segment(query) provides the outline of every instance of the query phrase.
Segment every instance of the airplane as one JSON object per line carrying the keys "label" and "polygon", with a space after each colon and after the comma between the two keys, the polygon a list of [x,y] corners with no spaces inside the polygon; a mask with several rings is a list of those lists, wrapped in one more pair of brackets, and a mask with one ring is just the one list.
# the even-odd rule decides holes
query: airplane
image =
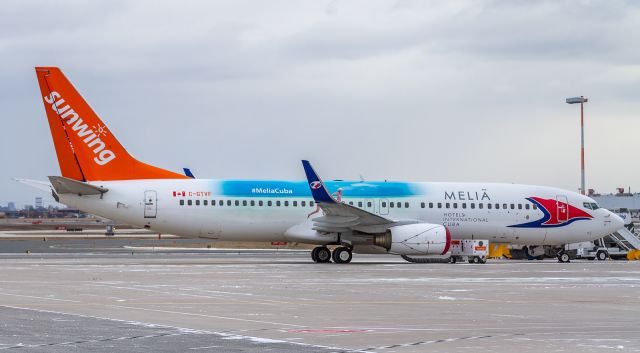
{"label": "airplane", "polygon": [[318,263],[350,263],[354,253],[367,253],[401,255],[447,255],[452,239],[486,239],[495,243],[523,244],[532,250],[539,249],[556,254],[560,262],[570,261],[563,244],[592,240],[613,233],[625,223],[616,215],[598,206],[594,200],[578,193],[551,187],[498,183],[412,182],[378,181],[322,181],[309,161],[301,161],[307,179],[302,181],[266,180],[225,180],[197,179],[140,162],[131,156],[58,68],[54,67],[35,67],[36,73],[62,176],[49,176],[49,183],[22,180],[26,183],[51,192],[56,201],[102,217],[164,233],[225,241],[296,242],[318,245],[311,251],[311,259]]}

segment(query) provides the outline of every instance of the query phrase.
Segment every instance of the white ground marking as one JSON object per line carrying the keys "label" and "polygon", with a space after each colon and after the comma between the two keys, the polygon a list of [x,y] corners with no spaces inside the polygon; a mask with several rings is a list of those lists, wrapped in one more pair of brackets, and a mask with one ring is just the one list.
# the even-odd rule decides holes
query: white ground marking
{"label": "white ground marking", "polygon": [[12,296],[28,298],[37,299],[49,300],[58,301],[68,302],[81,303],[81,301],[71,300],[65,299],[61,299],[46,297],[35,296],[18,294],[0,292],[0,295]]}
{"label": "white ground marking", "polygon": [[[151,328],[159,328],[174,329],[186,334],[210,334],[219,336],[228,339],[237,339],[246,340],[257,343],[282,343],[300,346],[321,348],[324,349],[339,350],[343,352],[362,353],[375,353],[370,351],[354,349],[350,349],[335,347],[302,343],[283,340],[277,340],[258,337],[205,330],[194,329],[160,324],[155,324],[136,321],[132,321],[112,318],[97,316],[49,310],[29,308],[16,306],[4,305],[0,305],[0,307],[21,310],[27,310],[36,312],[57,314],[60,315],[66,315],[85,318],[104,320]],[[69,341],[69,344],[74,343]],[[4,347],[1,349],[7,349]]]}
{"label": "white ground marking", "polygon": [[175,311],[167,310],[156,309],[144,308],[129,306],[115,305],[105,305],[106,307],[110,307],[126,309],[132,309],[137,310],[157,312],[171,314],[190,316],[203,317],[220,319],[237,321],[258,323],[274,325],[279,326],[285,326],[303,328],[309,328],[309,326],[292,324],[283,323],[258,320],[244,319],[238,318],[213,315],[192,313]]}

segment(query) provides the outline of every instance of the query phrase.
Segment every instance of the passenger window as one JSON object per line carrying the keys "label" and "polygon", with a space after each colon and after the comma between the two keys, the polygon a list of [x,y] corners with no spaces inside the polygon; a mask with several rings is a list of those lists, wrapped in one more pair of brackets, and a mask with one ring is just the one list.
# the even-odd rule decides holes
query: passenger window
{"label": "passenger window", "polygon": [[227,206],[231,206],[232,204],[231,200],[227,200]]}
{"label": "passenger window", "polygon": [[487,204],[487,209],[492,209],[492,204],[490,203]]}
{"label": "passenger window", "polygon": [[533,204],[533,209],[536,210],[538,209],[536,204]]}
{"label": "passenger window", "polygon": [[405,208],[409,208],[409,203],[407,202],[405,202]]}
{"label": "passenger window", "polygon": [[446,207],[444,208],[449,209],[450,207],[450,203],[446,203]]}
{"label": "passenger window", "polygon": [[483,203],[479,203],[478,206],[479,209],[483,209]]}
{"label": "passenger window", "polygon": [[258,203],[259,206],[263,206],[263,201],[261,200],[259,200]]}
{"label": "passenger window", "polygon": [[349,201],[349,205],[353,206],[353,201]]}
{"label": "passenger window", "polygon": [[462,203],[462,208],[465,209],[466,209],[467,204],[466,203]]}
{"label": "passenger window", "polygon": [[475,203],[471,203],[470,206],[471,209],[475,209]]}
{"label": "passenger window", "polygon": [[219,200],[219,206],[224,206],[224,201],[223,200]]}
{"label": "passenger window", "polygon": [[301,201],[300,205],[301,203],[301,207],[306,207],[306,201]]}
{"label": "passenger window", "polygon": [[529,204],[525,204],[525,207],[528,211],[530,209],[530,205]]}
{"label": "passenger window", "polygon": [[363,205],[363,204],[360,200],[358,203],[358,207],[360,207],[360,209]]}
{"label": "passenger window", "polygon": [[191,206],[192,204],[192,200],[188,200],[187,202],[188,206]]}
{"label": "passenger window", "polygon": [[289,201],[284,201],[284,206],[287,207],[289,206]]}
{"label": "passenger window", "polygon": [[515,209],[515,205],[514,204],[510,204],[510,208],[513,209]]}
{"label": "passenger window", "polygon": [[293,201],[293,203],[292,201],[293,207],[297,207],[297,201]]}
{"label": "passenger window", "polygon": [[423,201],[421,204],[421,208],[425,208],[425,204]]}
{"label": "passenger window", "polygon": [[429,204],[429,208],[433,208],[433,204],[431,201]]}
{"label": "passenger window", "polygon": [[243,206],[247,206],[247,200],[243,200],[242,202]]}
{"label": "passenger window", "polygon": [[250,203],[251,206],[255,206],[255,201],[253,200],[251,200]]}
{"label": "passenger window", "polygon": [[402,206],[401,202],[397,202],[396,206],[398,207],[396,208],[402,208]]}
{"label": "passenger window", "polygon": [[195,200],[195,205],[198,206],[200,205],[200,200]]}
{"label": "passenger window", "polygon": [[216,200],[211,200],[211,205],[214,206],[216,205]]}
{"label": "passenger window", "polygon": [[239,206],[240,203],[239,200],[235,200],[234,204],[236,205],[234,206]]}
{"label": "passenger window", "polygon": [[382,202],[382,207],[384,207],[382,208],[387,207],[387,203],[386,202]]}
{"label": "passenger window", "polygon": [[208,200],[203,200],[203,204],[204,206],[208,206]]}
{"label": "passenger window", "polygon": [[184,206],[184,200],[180,200],[179,202],[180,206]]}
{"label": "passenger window", "polygon": [[279,207],[281,206],[281,201],[279,200],[276,201],[276,206]]}
{"label": "passenger window", "polygon": [[453,203],[453,208],[456,209],[457,209],[457,203]]}
{"label": "passenger window", "polygon": [[313,207],[314,205],[314,201],[310,201],[309,204],[310,207]]}
{"label": "passenger window", "polygon": [[495,209],[499,209],[500,208],[498,203],[495,204]]}
{"label": "passenger window", "polygon": [[502,207],[503,209],[507,209],[508,208],[506,203],[504,203]]}
{"label": "passenger window", "polygon": [[438,209],[442,208],[442,203],[438,202],[440,203],[437,203],[437,207]]}
{"label": "passenger window", "polygon": [[522,204],[518,204],[518,209],[522,209]]}
{"label": "passenger window", "polygon": [[270,208],[272,205],[272,201],[268,201],[267,204]]}

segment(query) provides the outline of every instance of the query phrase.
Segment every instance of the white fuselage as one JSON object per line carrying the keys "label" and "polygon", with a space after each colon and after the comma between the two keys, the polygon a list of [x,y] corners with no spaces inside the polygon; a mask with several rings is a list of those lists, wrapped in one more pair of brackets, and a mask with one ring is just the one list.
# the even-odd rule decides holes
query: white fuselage
{"label": "white fuselage", "polygon": [[[591,199],[577,193],[554,188],[513,184],[465,183],[326,182],[330,192],[342,188],[342,201],[393,220],[411,220],[446,225],[454,239],[487,239],[493,242],[532,245],[555,245],[592,240],[614,232],[620,225],[608,210],[589,206],[596,203]],[[60,202],[100,216],[136,226],[143,226],[156,231],[184,236],[239,241],[306,241],[319,244],[323,241],[296,236],[292,229],[310,224],[309,220],[322,215],[321,211],[309,216],[312,212],[317,211],[306,182],[280,181],[235,181],[196,179],[179,180],[142,180],[90,182],[108,189],[103,195],[81,196],[66,194],[60,195]],[[557,206],[543,210],[532,198]],[[536,225],[536,221],[548,219],[547,223]]]}

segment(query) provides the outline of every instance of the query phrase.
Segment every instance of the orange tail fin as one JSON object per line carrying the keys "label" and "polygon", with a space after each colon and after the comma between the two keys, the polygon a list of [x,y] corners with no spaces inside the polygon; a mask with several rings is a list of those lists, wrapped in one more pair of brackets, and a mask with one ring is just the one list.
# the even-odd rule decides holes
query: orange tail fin
{"label": "orange tail fin", "polygon": [[55,67],[36,67],[36,72],[62,175],[68,178],[85,181],[113,180],[152,179],[184,179],[186,176],[149,165],[141,162],[132,157],[118,141],[60,70]]}

